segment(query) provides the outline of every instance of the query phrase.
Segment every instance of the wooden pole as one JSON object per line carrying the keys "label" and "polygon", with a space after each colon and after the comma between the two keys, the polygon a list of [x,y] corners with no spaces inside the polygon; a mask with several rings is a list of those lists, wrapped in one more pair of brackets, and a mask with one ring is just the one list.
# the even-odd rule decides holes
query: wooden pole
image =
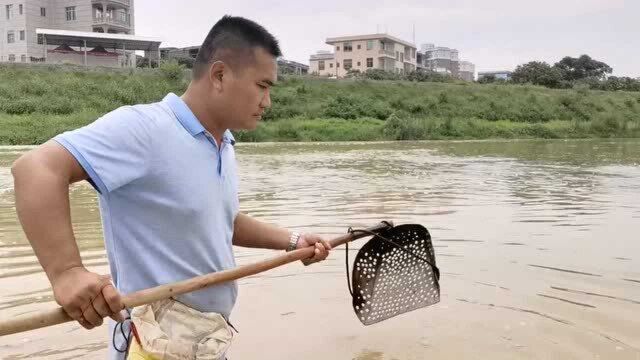
{"label": "wooden pole", "polygon": [[[207,287],[253,275],[293,262],[306,259],[313,256],[316,247],[307,247],[282,254],[278,256],[255,263],[246,265],[223,271],[211,273],[177,282],[146,289],[123,296],[123,301],[125,308],[132,308],[202,289]],[[46,310],[36,314],[17,316],[10,320],[0,321],[0,336],[3,336],[74,321],[62,308],[60,307],[54,309]],[[368,234],[359,232],[354,234],[346,234],[330,241],[332,248],[360,238],[371,236]],[[366,230],[370,232],[377,233],[388,228],[390,223],[383,222]]]}

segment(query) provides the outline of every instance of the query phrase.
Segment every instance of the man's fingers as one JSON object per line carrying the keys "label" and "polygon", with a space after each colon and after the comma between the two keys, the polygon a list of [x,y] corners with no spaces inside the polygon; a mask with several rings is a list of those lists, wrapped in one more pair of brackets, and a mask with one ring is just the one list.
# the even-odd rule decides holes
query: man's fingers
{"label": "man's fingers", "polygon": [[327,258],[332,247],[328,241],[323,239],[318,236],[314,235],[310,235],[306,239],[309,246],[314,246],[314,254],[307,259],[302,260],[302,262],[305,266],[317,262],[321,261]]}
{"label": "man's fingers", "polygon": [[311,260],[315,262],[323,260],[328,256],[328,252],[320,242],[316,242],[315,245],[314,255]]}
{"label": "man's fingers", "polygon": [[82,309],[78,307],[77,307],[65,306],[67,307],[63,307],[64,311],[73,319],[79,321],[81,318],[82,320]]}
{"label": "man's fingers", "polygon": [[89,323],[95,327],[98,326],[102,325],[103,321],[102,317],[100,316],[94,308],[93,304],[90,303],[83,312],[84,319],[86,319]]}
{"label": "man's fingers", "polygon": [[103,286],[102,295],[110,311],[111,318],[118,322],[124,321],[121,311],[124,307],[121,296],[115,288],[110,283],[104,287]]}
{"label": "man's fingers", "polygon": [[88,322],[83,318],[82,317],[77,320],[80,325],[86,329],[89,330],[94,328],[94,326]]}
{"label": "man's fingers", "polygon": [[327,258],[328,257],[330,245],[318,242],[319,243],[316,243],[317,246],[319,251],[318,254],[318,258],[319,260],[323,260]]}
{"label": "man's fingers", "polygon": [[93,307],[96,311],[99,316],[103,318],[109,316],[113,313],[112,311],[106,302],[102,294],[99,294],[92,302]]}
{"label": "man's fingers", "polygon": [[87,329],[90,329],[94,327],[86,321],[83,317],[82,310],[79,308],[75,308],[65,307],[67,308],[63,308],[68,315],[82,326]]}

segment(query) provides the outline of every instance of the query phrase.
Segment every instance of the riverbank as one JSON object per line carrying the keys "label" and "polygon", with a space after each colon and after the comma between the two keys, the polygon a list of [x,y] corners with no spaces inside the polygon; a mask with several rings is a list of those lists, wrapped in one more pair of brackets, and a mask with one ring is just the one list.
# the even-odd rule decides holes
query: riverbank
{"label": "riverbank", "polygon": [[[585,89],[555,90],[535,86],[485,85],[466,83],[422,83],[402,81],[338,80],[296,77],[282,79],[272,93],[273,106],[256,131],[236,133],[238,141],[338,141],[449,139],[526,138],[640,137],[640,94],[631,92],[605,92]],[[158,101],[168,92],[182,93],[188,84],[187,73],[169,65],[160,70],[130,71],[91,71],[63,67],[0,65],[0,145],[40,144],[61,132],[83,126],[119,106]]]}

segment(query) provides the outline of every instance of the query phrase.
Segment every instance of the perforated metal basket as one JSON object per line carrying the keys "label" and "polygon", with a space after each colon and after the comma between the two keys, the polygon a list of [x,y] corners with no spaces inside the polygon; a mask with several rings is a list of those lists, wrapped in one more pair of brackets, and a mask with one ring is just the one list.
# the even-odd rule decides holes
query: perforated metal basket
{"label": "perforated metal basket", "polygon": [[424,226],[416,224],[407,224],[393,227],[376,235],[359,250],[353,265],[351,289],[354,310],[359,320],[365,325],[373,324],[410,311],[435,304],[440,301],[439,271],[436,265],[435,256],[430,234]]}

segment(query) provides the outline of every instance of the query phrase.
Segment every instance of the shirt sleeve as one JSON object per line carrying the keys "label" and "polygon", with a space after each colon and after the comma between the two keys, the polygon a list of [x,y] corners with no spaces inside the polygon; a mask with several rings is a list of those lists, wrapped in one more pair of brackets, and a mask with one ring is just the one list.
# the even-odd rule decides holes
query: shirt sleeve
{"label": "shirt sleeve", "polygon": [[98,192],[104,195],[120,187],[144,176],[148,173],[152,159],[152,132],[154,127],[151,119],[133,107],[122,107],[103,116],[94,122],[84,127],[57,135],[53,139],[67,149],[75,158],[88,174],[91,183]]}

